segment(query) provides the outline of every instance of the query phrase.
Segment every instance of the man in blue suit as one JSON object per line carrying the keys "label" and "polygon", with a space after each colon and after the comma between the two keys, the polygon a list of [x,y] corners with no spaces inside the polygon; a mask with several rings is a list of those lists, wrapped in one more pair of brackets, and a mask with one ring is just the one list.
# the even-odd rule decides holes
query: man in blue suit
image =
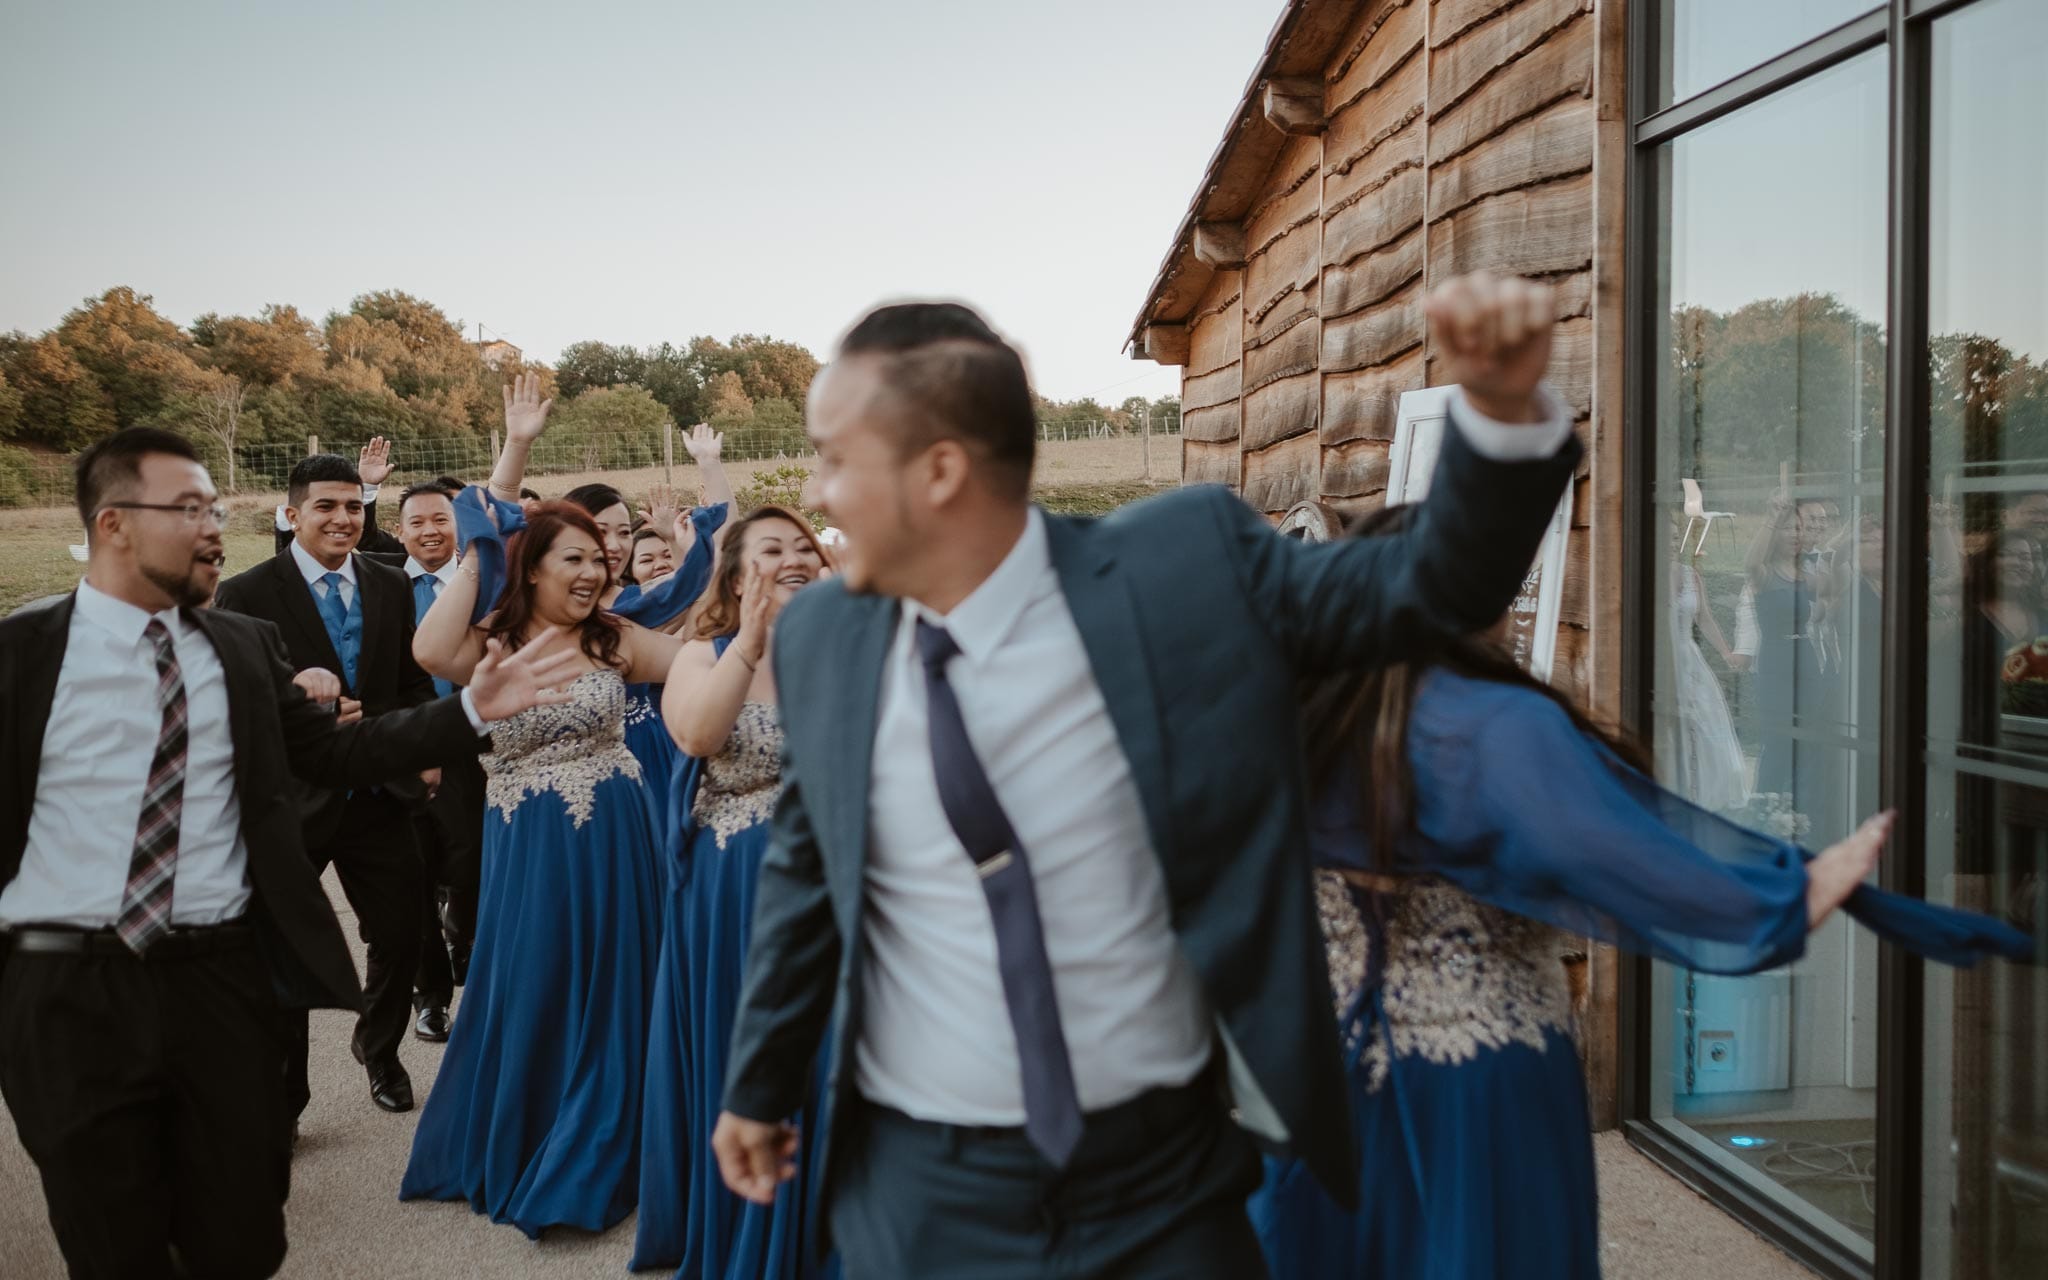
{"label": "man in blue suit", "polygon": [[1285,539],[1223,489],[1190,488],[1092,522],[1049,516],[1028,502],[1036,424],[1021,358],[970,310],[945,303],[884,307],[857,324],[813,389],[809,425],[820,458],[813,499],[847,536],[839,577],[794,599],[778,622],[774,657],[786,738],[783,797],[758,890],[753,939],[715,1148],[732,1190],[766,1204],[796,1168],[797,1130],[821,1039],[833,1027],[825,1096],[807,1119],[804,1157],[850,1280],[946,1276],[1250,1277],[1265,1274],[1242,1204],[1261,1176],[1252,1134],[1299,1155],[1339,1200],[1358,1197],[1334,1020],[1305,854],[1305,793],[1293,703],[1299,677],[1399,660],[1427,637],[1478,631],[1515,595],[1579,454],[1566,407],[1541,388],[1555,305],[1546,286],[1474,276],[1443,286],[1427,304],[1441,372],[1461,383],[1428,501],[1404,534],[1316,546]]}

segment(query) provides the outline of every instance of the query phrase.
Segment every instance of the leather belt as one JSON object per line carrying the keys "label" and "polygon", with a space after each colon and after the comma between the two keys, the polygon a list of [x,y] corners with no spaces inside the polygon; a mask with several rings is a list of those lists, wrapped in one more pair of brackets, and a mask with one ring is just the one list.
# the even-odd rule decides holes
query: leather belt
{"label": "leather belt", "polygon": [[153,943],[139,958],[111,928],[92,930],[54,926],[24,926],[0,932],[0,948],[18,954],[113,956],[152,960],[192,958],[246,947],[253,942],[253,931],[244,921],[236,920],[214,925],[176,927]]}

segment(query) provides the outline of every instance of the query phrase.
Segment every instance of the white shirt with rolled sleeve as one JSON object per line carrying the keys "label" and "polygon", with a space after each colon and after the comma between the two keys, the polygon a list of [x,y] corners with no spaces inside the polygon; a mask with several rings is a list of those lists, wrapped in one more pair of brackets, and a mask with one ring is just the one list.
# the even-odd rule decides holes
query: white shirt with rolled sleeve
{"label": "white shirt with rolled sleeve", "polygon": [[[1172,929],[1164,879],[1123,749],[1052,564],[1043,516],[1033,509],[1022,536],[995,572],[944,618],[906,601],[884,674],[870,776],[870,850],[865,872],[863,1019],[853,1065],[856,1089],[868,1100],[922,1120],[981,1126],[1020,1126],[1024,1113],[1018,1055],[997,966],[994,933],[983,889],[941,806],[930,751],[924,673],[913,638],[920,616],[947,628],[961,649],[947,670],[971,741],[1030,864],[1064,1034],[1083,1110],[1097,1112],[1155,1088],[1186,1084],[1212,1057],[1215,1024],[1196,975]],[[1570,411],[1546,389],[1547,422],[1517,427],[1480,418],[1458,393],[1452,399],[1451,418],[1475,452],[1498,461],[1528,461],[1553,456],[1571,435]]]}

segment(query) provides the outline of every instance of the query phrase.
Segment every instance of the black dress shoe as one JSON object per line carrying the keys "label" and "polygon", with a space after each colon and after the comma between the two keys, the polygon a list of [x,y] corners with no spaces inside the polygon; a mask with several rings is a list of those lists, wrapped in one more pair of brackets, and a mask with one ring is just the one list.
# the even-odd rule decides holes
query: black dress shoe
{"label": "black dress shoe", "polygon": [[449,1036],[451,1023],[446,1007],[441,1005],[425,1005],[418,1010],[415,1018],[414,1033],[419,1040],[434,1043],[446,1042]]}
{"label": "black dress shoe", "polygon": [[394,1063],[371,1072],[370,1091],[373,1102],[382,1110],[395,1113],[409,1112],[414,1106],[414,1097],[409,1076],[402,1066]]}

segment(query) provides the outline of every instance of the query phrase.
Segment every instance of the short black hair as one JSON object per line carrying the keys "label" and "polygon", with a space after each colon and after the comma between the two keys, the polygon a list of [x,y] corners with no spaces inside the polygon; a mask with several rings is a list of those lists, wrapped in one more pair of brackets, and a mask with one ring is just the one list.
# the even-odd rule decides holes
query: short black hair
{"label": "short black hair", "polygon": [[340,455],[330,454],[314,454],[308,456],[295,465],[289,475],[287,489],[287,505],[296,508],[302,504],[311,485],[323,482],[349,483],[359,486],[363,483],[356,465]]}
{"label": "short black hair", "polygon": [[166,430],[147,427],[131,427],[117,431],[83,451],[74,462],[75,502],[89,534],[96,514],[108,500],[116,500],[119,491],[139,485],[141,459],[152,454],[164,454],[196,462],[201,460],[191,441]]}
{"label": "short black hair", "polygon": [[445,490],[452,495],[461,491],[468,486],[462,479],[449,475],[443,475],[434,478],[430,483],[435,486]]}
{"label": "short black hair", "polygon": [[537,502],[544,501],[542,495],[536,491],[530,488],[522,487],[519,491],[519,496],[521,500],[531,500]]}
{"label": "short black hair", "polygon": [[886,305],[868,314],[843,339],[838,350],[843,357],[879,357],[883,362],[883,381],[914,411],[917,421],[906,424],[904,452],[913,452],[950,437],[977,447],[1003,476],[1013,497],[1027,496],[1035,455],[1037,429],[1029,382],[1021,356],[973,310],[957,303],[919,303]]}
{"label": "short black hair", "polygon": [[594,482],[575,487],[564,494],[562,500],[581,508],[594,517],[616,505],[625,505],[625,497],[616,487],[600,482]]}
{"label": "short black hair", "polygon": [[460,486],[452,489],[439,479],[409,485],[402,490],[398,504],[398,510],[402,519],[408,501],[415,497],[425,495],[439,495],[452,501],[454,494],[460,492]]}

